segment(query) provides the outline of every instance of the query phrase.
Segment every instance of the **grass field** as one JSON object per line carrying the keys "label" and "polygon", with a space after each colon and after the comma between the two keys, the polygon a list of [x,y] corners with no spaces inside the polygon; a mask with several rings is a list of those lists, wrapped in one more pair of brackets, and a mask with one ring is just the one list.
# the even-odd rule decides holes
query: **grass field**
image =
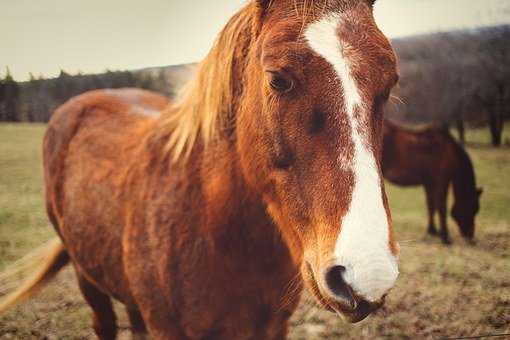
{"label": "grass field", "polygon": [[[460,238],[457,227],[450,221],[450,230],[455,245],[446,248],[438,240],[425,236],[426,216],[422,188],[402,189],[389,185],[388,192],[396,231],[402,247],[400,275],[397,285],[390,295],[384,308],[364,322],[354,325],[345,324],[332,314],[316,309],[308,296],[304,296],[301,307],[293,318],[289,339],[436,339],[469,336],[510,333],[510,148],[493,149],[487,146],[488,137],[485,130],[468,131],[467,137],[471,144],[468,150],[474,162],[479,185],[484,187],[476,235],[477,245],[468,245]],[[55,235],[45,216],[42,191],[41,144],[44,125],[0,124],[0,270]],[[94,338],[90,324],[90,311],[79,294],[71,268],[67,268],[34,299],[0,317],[0,339],[73,339]],[[128,324],[122,308],[116,305],[120,318],[121,338],[129,339]]]}

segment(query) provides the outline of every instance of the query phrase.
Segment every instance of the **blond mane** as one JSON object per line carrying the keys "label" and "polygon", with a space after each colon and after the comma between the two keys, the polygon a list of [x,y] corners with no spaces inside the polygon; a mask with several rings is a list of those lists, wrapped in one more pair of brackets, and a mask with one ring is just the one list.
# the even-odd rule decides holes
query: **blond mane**
{"label": "blond mane", "polygon": [[170,152],[173,161],[188,157],[193,147],[200,137],[205,146],[216,138],[221,127],[226,125],[225,119],[232,116],[235,88],[234,78],[239,75],[234,74],[236,56],[242,46],[246,46],[249,41],[251,33],[251,20],[255,7],[249,4],[232,17],[216,39],[211,50],[205,58],[199,65],[195,75],[182,89],[174,103],[163,112],[160,119],[161,123],[159,129],[162,134],[169,135],[165,148],[165,152]]}
{"label": "blond mane", "polygon": [[[211,50],[205,58],[199,65],[195,75],[184,87],[173,104],[168,107],[161,115],[158,132],[167,139],[164,152],[171,153],[171,157],[174,162],[182,158],[187,159],[197,141],[201,139],[205,146],[216,138],[223,127],[227,127],[230,122],[224,121],[233,117],[233,106],[238,99],[235,95],[237,90],[242,86],[241,75],[236,73],[236,64],[241,62],[240,58],[246,55],[252,34],[252,20],[260,9],[253,0],[231,18],[216,39]],[[329,0],[294,0],[294,10],[290,14],[307,16],[318,9],[322,11],[327,7]]]}

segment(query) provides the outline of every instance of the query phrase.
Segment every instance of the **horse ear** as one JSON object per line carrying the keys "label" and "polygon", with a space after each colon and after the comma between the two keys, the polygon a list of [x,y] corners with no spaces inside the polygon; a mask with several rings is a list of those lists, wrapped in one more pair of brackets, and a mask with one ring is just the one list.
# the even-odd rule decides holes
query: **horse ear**
{"label": "horse ear", "polygon": [[477,188],[477,194],[479,198],[483,192],[483,188],[479,187],[481,188]]}
{"label": "horse ear", "polygon": [[253,32],[255,36],[259,33],[262,26],[263,19],[267,12],[271,6],[275,1],[276,0],[254,0],[254,3],[256,7],[256,13],[254,18],[253,27]]}
{"label": "horse ear", "polygon": [[255,1],[257,5],[262,11],[266,11],[271,5],[274,1],[275,0],[255,0]]}

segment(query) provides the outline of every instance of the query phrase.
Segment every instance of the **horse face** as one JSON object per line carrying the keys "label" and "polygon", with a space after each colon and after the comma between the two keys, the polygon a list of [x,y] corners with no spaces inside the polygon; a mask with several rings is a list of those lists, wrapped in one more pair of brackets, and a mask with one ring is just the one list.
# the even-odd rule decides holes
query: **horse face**
{"label": "horse face", "polygon": [[[288,16],[296,12],[295,1],[274,1],[264,14],[254,63],[258,68],[256,87],[247,91],[246,99],[259,114],[244,115],[240,121],[238,135],[240,147],[251,152],[248,160],[244,159],[245,174],[261,192],[270,214],[278,225],[294,256],[301,264],[302,277],[319,302],[353,322],[361,320],[378,307],[398,276],[397,257],[398,247],[393,239],[390,216],[381,174],[382,107],[397,79],[395,56],[389,43],[375,25],[370,1],[332,1],[319,10]],[[254,148],[261,143],[264,147]]]}
{"label": "horse face", "polygon": [[461,233],[464,238],[471,240],[474,238],[475,228],[475,218],[479,211],[480,204],[479,201],[481,195],[483,191],[481,188],[478,188],[475,194],[472,195],[471,199],[465,199],[461,201],[457,200],[452,207],[451,214],[454,219],[459,227]]}

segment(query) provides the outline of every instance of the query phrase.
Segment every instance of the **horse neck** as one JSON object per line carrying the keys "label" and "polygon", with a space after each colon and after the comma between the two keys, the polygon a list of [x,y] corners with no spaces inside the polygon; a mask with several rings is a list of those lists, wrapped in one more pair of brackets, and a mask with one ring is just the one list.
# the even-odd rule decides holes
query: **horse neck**
{"label": "horse neck", "polygon": [[201,233],[213,242],[216,253],[222,254],[228,258],[240,258],[251,254],[254,258],[249,261],[256,263],[261,253],[270,257],[288,260],[289,256],[287,247],[282,240],[279,230],[268,215],[261,195],[245,181],[234,146],[226,141],[215,144],[204,150],[201,155],[200,175],[201,179],[200,190],[203,202],[200,211]]}
{"label": "horse neck", "polygon": [[476,183],[474,170],[473,165],[468,155],[465,150],[454,141],[452,141],[455,146],[454,150],[456,154],[456,166],[454,171],[453,180],[453,188],[455,199],[456,201],[465,199],[472,196],[476,195]]}
{"label": "horse neck", "polygon": [[253,4],[249,4],[234,16],[220,34],[214,46],[200,66],[194,79],[180,98],[161,115],[150,137],[165,145],[160,151],[163,161],[173,160],[181,173],[181,178],[188,178],[187,183],[190,187],[186,195],[194,196],[181,198],[192,200],[196,197],[200,197],[201,204],[195,212],[201,234],[213,241],[218,250],[224,250],[230,257],[234,252],[245,254],[248,249],[252,250],[257,258],[261,254],[288,253],[277,229],[267,214],[260,195],[249,186],[244,179],[237,154],[235,139],[235,120],[240,109],[240,102],[245,90],[243,86],[245,76],[249,73],[247,69],[248,59],[253,40],[253,12],[256,8]]}

